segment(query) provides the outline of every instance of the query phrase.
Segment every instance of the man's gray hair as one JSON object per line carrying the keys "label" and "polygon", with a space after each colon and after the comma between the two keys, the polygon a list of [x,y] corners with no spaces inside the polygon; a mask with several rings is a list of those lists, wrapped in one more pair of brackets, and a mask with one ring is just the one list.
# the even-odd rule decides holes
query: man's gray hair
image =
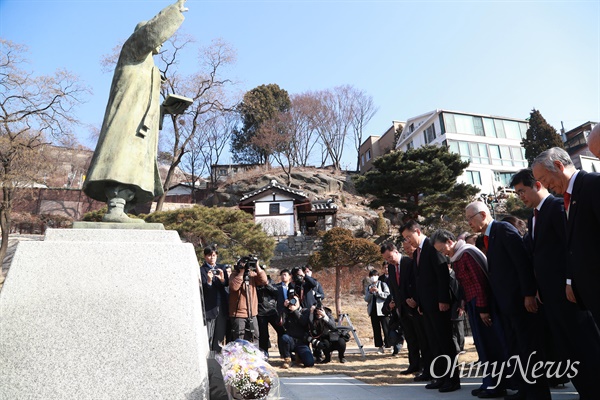
{"label": "man's gray hair", "polygon": [[485,212],[487,216],[491,215],[490,211],[486,204],[481,201],[477,200],[470,203],[470,204],[466,206],[465,210],[472,210],[476,212],[476,213]]}
{"label": "man's gray hair", "polygon": [[539,164],[549,171],[555,172],[558,170],[554,164],[555,161],[559,161],[565,166],[574,165],[568,153],[563,149],[558,147],[554,147],[540,153],[534,160],[532,164],[532,168]]}

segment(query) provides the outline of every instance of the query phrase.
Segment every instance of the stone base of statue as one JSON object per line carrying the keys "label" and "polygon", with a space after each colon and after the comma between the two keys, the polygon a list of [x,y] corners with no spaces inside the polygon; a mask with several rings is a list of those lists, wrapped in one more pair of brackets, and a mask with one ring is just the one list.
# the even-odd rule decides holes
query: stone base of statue
{"label": "stone base of statue", "polygon": [[199,266],[192,244],[183,244],[175,231],[154,230],[84,229],[63,230],[49,229],[43,242],[20,242],[0,296],[0,399],[183,399],[207,399],[209,390],[207,366],[208,342],[204,324],[199,283]]}

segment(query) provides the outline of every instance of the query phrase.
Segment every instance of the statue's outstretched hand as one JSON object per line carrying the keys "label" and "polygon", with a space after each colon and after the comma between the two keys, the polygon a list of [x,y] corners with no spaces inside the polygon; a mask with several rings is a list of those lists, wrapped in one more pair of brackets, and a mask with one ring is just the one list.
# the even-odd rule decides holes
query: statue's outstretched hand
{"label": "statue's outstretched hand", "polygon": [[184,7],[186,0],[178,0],[176,4],[179,6],[179,10],[182,12],[184,12],[188,11],[188,8]]}

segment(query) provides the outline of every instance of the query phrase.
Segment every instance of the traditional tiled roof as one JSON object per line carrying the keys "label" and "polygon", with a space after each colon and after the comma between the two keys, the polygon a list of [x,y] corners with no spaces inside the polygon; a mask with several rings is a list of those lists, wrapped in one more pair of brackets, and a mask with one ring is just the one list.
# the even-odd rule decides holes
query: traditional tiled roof
{"label": "traditional tiled roof", "polygon": [[338,206],[334,203],[333,199],[328,199],[326,200],[316,200],[311,202],[311,211],[333,210],[337,210]]}
{"label": "traditional tiled roof", "polygon": [[245,194],[240,200],[241,203],[263,192],[274,189],[278,189],[285,192],[289,193],[295,196],[301,197],[308,198],[307,194],[300,190],[294,189],[279,183],[275,180],[272,180],[271,183],[254,191]]}

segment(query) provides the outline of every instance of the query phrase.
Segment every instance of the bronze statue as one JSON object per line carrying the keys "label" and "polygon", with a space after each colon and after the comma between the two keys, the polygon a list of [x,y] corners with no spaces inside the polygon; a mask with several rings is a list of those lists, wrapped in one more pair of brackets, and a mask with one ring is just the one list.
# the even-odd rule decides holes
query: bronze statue
{"label": "bronze statue", "polygon": [[123,45],[115,70],[100,136],[83,187],[84,192],[92,199],[108,202],[108,211],[102,220],[106,222],[143,222],[143,220],[131,219],[125,213],[137,204],[149,202],[156,196],[162,195],[163,191],[157,163],[158,135],[160,121],[163,113],[181,114],[189,104],[179,102],[161,110],[160,97],[161,75],[153,60],[153,55],[157,54],[162,44],[174,34],[183,22],[184,4],[186,0],[179,0],[174,4],[168,6],[150,20],[139,23],[134,32]]}

